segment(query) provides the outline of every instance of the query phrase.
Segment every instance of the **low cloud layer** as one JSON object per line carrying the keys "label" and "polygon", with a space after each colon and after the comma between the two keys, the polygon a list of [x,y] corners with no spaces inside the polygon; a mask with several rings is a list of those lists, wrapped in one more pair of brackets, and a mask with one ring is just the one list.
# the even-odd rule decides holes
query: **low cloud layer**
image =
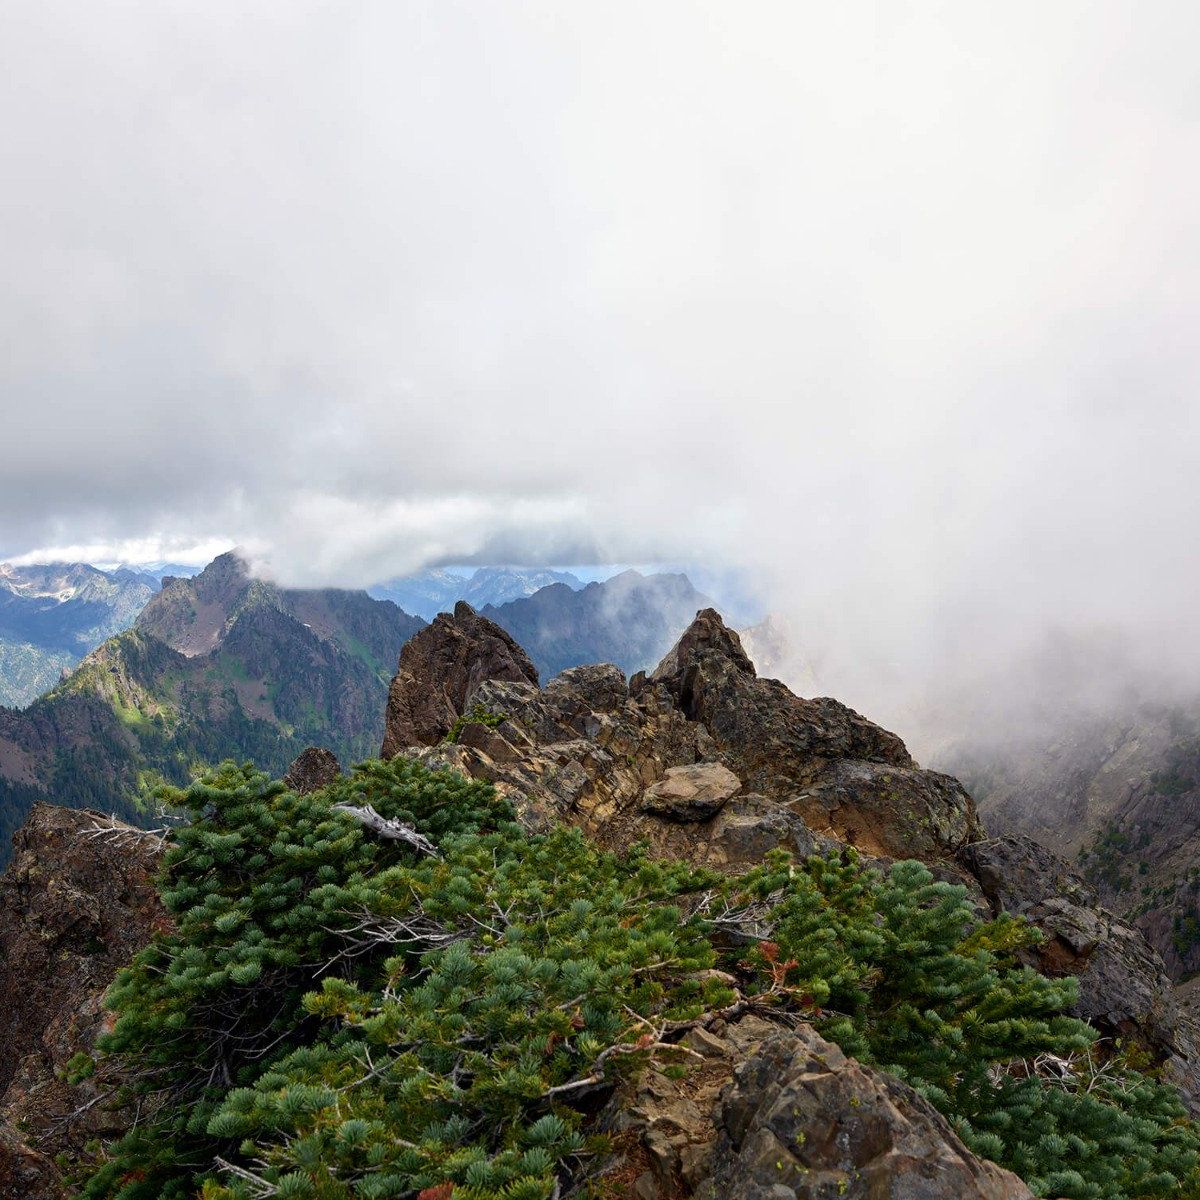
{"label": "low cloud layer", "polygon": [[1001,661],[1050,627],[1120,629],[1148,660],[1199,665],[1197,527],[1199,519],[1200,91],[1193,62],[1200,14],[1189,4],[721,4],[66,4],[8,5],[0,38],[2,420],[0,556],[137,545],[168,559],[197,546],[239,543],[284,582],[362,584],[436,562],[699,561],[746,570],[825,662],[830,687],[865,705],[884,702],[888,679]]}

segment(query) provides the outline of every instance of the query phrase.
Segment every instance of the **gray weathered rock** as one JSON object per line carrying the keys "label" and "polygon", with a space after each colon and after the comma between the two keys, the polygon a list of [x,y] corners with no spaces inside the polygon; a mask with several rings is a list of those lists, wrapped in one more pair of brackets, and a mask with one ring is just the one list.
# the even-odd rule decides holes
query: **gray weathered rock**
{"label": "gray weathered rock", "polygon": [[707,820],[716,814],[734,796],[741,790],[741,781],[727,768],[716,762],[694,764],[667,768],[663,778],[644,790],[641,803],[642,809],[670,820],[684,822]]}
{"label": "gray weathered rock", "polygon": [[1016,1176],[971,1154],[940,1115],[909,1087],[848,1057],[808,1026],[787,1030],[753,1015],[689,1031],[680,1044],[689,1052],[687,1072],[669,1074],[661,1061],[618,1089],[600,1122],[620,1152],[609,1177],[626,1185],[621,1194],[643,1200],[671,1200],[692,1195],[698,1200],[1008,1200],[1030,1200],[1032,1194]]}
{"label": "gray weathered rock", "polygon": [[1032,1200],[1032,1193],[1017,1176],[971,1154],[938,1111],[906,1084],[853,1061],[807,1026],[794,1032],[775,1034],[735,1071],[733,1082],[722,1092],[717,1118],[718,1134],[708,1175],[695,1194],[697,1200],[954,1200]]}

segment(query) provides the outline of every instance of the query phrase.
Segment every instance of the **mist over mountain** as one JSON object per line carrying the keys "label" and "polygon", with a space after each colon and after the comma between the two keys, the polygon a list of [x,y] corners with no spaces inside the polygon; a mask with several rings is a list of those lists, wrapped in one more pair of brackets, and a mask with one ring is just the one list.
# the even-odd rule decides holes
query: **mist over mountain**
{"label": "mist over mountain", "polygon": [[59,563],[28,565],[0,564],[0,706],[23,706],[54,685],[64,671],[69,669],[105,639],[129,627],[137,615],[157,589],[159,583],[152,575],[126,567],[107,571],[82,563]]}
{"label": "mist over mountain", "polygon": [[701,608],[710,607],[710,600],[694,588],[687,576],[676,574],[644,575],[632,568],[602,582],[593,582],[577,591],[560,582],[544,588],[527,598],[484,608],[481,612],[509,632],[526,650],[544,680],[582,663],[611,662],[630,674],[653,666]]}
{"label": "mist over mountain", "polygon": [[1105,904],[1137,925],[1163,957],[1175,978],[1184,979],[1200,970],[1200,695],[1176,677],[1138,670],[1119,640],[1064,634],[1045,643],[1039,663],[1015,663],[994,675],[994,701],[982,705],[963,696],[955,713],[952,699],[925,719],[940,737],[930,762],[961,777],[977,801],[983,821],[990,833],[1028,835],[1070,861],[1097,890]]}
{"label": "mist over mountain", "polygon": [[452,610],[456,601],[465,600],[478,610],[490,604],[498,605],[529,596],[544,587],[559,583],[576,590],[583,587],[583,581],[570,572],[548,569],[495,566],[477,568],[469,577],[441,569],[433,569],[372,586],[366,590],[375,598],[391,600],[406,611],[430,621],[439,612]]}

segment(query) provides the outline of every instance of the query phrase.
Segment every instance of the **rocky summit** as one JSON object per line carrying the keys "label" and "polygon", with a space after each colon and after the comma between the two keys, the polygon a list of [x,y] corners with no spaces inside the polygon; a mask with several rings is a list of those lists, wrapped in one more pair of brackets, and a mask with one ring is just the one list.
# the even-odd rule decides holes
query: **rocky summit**
{"label": "rocky summit", "polygon": [[652,673],[628,679],[612,664],[572,668],[539,689],[533,669],[511,637],[462,604],[453,617],[442,616],[407,644],[390,694],[384,756],[407,751],[425,762],[449,765],[510,795],[530,824],[565,818],[582,826],[605,845],[625,846],[644,838],[661,851],[708,863],[748,863],[776,845],[806,853],[821,845],[850,844],[874,855],[952,864],[959,849],[982,835],[973,802],[957,780],[917,767],[900,739],[833,699],[798,699],[779,681],[759,679],[737,636],[713,609],[703,609]]}
{"label": "rocky summit", "polygon": [[[737,636],[713,609],[703,609],[654,670],[628,678],[614,665],[575,666],[542,685],[522,646],[495,623],[461,602],[405,644],[387,699],[383,762],[346,777],[332,752],[313,746],[300,755],[281,783],[201,784],[193,807],[200,855],[248,854],[230,823],[253,791],[311,825],[309,803],[328,803],[340,838],[318,826],[300,851],[252,814],[245,829],[261,826],[264,851],[250,860],[256,887],[275,862],[340,846],[405,843],[432,865],[407,886],[428,891],[455,868],[421,832],[362,801],[371,778],[385,778],[382,795],[422,765],[447,805],[467,803],[441,780],[510,802],[521,842],[572,825],[590,840],[592,862],[608,849],[703,869],[709,891],[670,918],[676,924],[721,892],[716,880],[762,876],[761,891],[725,894],[714,937],[730,951],[721,967],[688,968],[684,987],[725,999],[694,1017],[649,1021],[626,1009],[638,1038],[597,1051],[534,1105],[525,1166],[545,1172],[545,1145],[562,1134],[544,1108],[547,1099],[571,1097],[586,1130],[606,1135],[608,1151],[582,1174],[590,1191],[539,1190],[527,1180],[516,1196],[589,1195],[611,1200],[1018,1200],[1046,1194],[981,1155],[929,1097],[830,1039],[838,1018],[815,997],[786,992],[791,969],[760,919],[790,877],[772,851],[788,851],[796,862],[821,851],[835,874],[857,863],[920,859],[937,879],[961,884],[981,921],[1007,914],[1029,920],[1042,936],[1014,943],[1022,961],[1052,980],[1075,979],[1064,995],[1104,1040],[1170,1082],[1193,1112],[1200,1108],[1200,1043],[1189,998],[1177,999],[1161,959],[1137,929],[1102,908],[1094,891],[1049,851],[1022,837],[985,838],[971,797],[954,778],[920,768],[899,738],[833,699],[804,699],[757,673]],[[95,1056],[97,1038],[113,1025],[104,990],[137,949],[181,926],[234,930],[246,916],[235,895],[209,900],[215,921],[186,887],[164,908],[153,880],[172,832],[138,830],[97,813],[37,805],[16,838],[13,862],[0,882],[0,1200],[63,1200],[98,1152],[147,1115],[131,1104],[121,1058]],[[474,910],[461,899],[472,884],[463,876],[450,886],[456,918],[356,917],[348,963],[375,937],[447,953],[445,971],[468,972],[473,936],[489,945],[506,933],[517,901]],[[213,1196],[316,1196],[299,1173],[249,1158]],[[352,1029],[364,1004],[339,976],[305,999],[307,1021],[332,1013]],[[586,986],[560,1003],[561,1029],[544,1040],[545,1058],[585,1022]],[[453,1182],[361,1194],[439,1200],[478,1194]],[[244,1004],[272,979],[239,962],[232,995]],[[472,1083],[461,1059],[447,1060],[445,1087],[466,1094]],[[382,1075],[377,1044],[344,1102]],[[605,1074],[607,1057],[646,1053],[645,1069]],[[235,1106],[210,1119],[209,1130],[249,1130]],[[336,1125],[347,1145],[368,1135],[371,1122],[354,1117]],[[1053,1057],[1019,1066],[1026,1073],[1073,1071],[1071,1060]],[[498,964],[501,990],[515,986],[522,952]],[[753,995],[737,973],[764,971],[767,991]],[[592,900],[582,895],[571,905],[571,920],[584,920]],[[351,894],[367,902],[357,858]],[[1074,1188],[1065,1149],[1063,1172],[1047,1177]],[[460,1175],[484,1180],[490,1168],[461,1166]],[[271,1075],[264,1104],[287,1086]],[[498,841],[478,862],[496,865]],[[476,1034],[453,1032],[469,1051]],[[462,982],[455,1003],[471,1003]]]}

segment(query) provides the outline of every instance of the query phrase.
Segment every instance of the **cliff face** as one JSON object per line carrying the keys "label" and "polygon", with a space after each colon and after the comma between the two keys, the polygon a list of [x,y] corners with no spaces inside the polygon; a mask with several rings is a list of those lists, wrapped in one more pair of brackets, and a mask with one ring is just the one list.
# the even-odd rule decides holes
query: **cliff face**
{"label": "cliff face", "polygon": [[108,1019],[101,1000],[116,971],[167,922],[152,880],[161,847],[159,839],[95,813],[38,805],[17,835],[13,860],[0,881],[0,1200],[46,1200],[66,1193],[55,1157],[80,1158],[89,1139],[114,1135],[126,1127],[131,1115],[113,1107],[118,1079],[100,1073],[73,1085],[67,1067],[75,1054],[90,1052]]}

